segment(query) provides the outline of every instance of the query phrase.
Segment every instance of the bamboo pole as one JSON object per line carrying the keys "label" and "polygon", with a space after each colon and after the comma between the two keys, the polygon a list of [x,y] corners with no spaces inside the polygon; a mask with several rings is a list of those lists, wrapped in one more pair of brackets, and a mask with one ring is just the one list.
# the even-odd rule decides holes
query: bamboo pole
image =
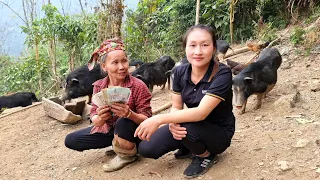
{"label": "bamboo pole", "polygon": [[244,47],[237,49],[232,52],[228,52],[225,56],[224,58],[226,58],[239,54],[249,51],[249,49],[246,45],[246,47]]}
{"label": "bamboo pole", "polygon": [[195,25],[199,24],[199,16],[200,4],[200,0],[197,0],[196,5],[196,16]]}
{"label": "bamboo pole", "polygon": [[154,110],[152,110],[152,114],[154,115],[162,111],[171,107],[172,105],[172,103],[170,102],[167,103],[158,108]]}

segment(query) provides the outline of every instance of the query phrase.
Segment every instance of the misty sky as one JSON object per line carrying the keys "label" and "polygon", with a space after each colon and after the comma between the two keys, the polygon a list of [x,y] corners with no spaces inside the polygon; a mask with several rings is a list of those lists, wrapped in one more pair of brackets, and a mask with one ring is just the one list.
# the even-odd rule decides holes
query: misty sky
{"label": "misty sky", "polygon": [[[22,33],[19,26],[24,25],[23,21],[14,13],[7,7],[0,3],[0,33],[4,27],[9,35],[4,46],[6,47],[5,49],[8,54],[14,56],[19,56],[23,49],[23,45],[25,38],[25,34]],[[65,10],[68,14],[72,14],[79,13],[80,9],[79,0],[51,0],[51,3],[58,8],[62,14],[61,2],[62,2]],[[10,5],[10,7],[22,17],[23,17],[23,10],[22,5],[20,0],[14,0],[16,1],[8,0],[0,0],[1,1],[6,3]],[[88,12],[93,12],[92,7],[96,4],[97,0],[82,0],[83,5]],[[127,8],[134,9],[136,8],[139,0],[124,0],[124,2],[127,6]],[[37,0],[38,3],[40,3],[38,7],[37,12],[41,12],[41,7],[46,0]],[[85,6],[85,2],[87,2],[87,6]]]}

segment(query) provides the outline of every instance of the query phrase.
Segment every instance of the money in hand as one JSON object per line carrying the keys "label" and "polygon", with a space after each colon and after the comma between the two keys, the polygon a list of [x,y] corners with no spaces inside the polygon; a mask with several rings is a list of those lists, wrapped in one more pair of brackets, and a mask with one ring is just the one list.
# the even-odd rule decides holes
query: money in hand
{"label": "money in hand", "polygon": [[130,96],[131,92],[129,88],[126,88],[118,86],[113,86],[115,87],[112,87],[105,89],[102,90],[104,96],[107,102],[107,104],[111,104],[116,102],[121,103],[127,103]]}
{"label": "money in hand", "polygon": [[93,95],[92,100],[92,102],[98,106],[99,107],[106,105],[111,105],[111,104],[116,102],[121,103],[127,103],[129,99],[131,92],[129,88],[126,88],[118,86],[114,86],[109,88],[103,89],[99,92]]}

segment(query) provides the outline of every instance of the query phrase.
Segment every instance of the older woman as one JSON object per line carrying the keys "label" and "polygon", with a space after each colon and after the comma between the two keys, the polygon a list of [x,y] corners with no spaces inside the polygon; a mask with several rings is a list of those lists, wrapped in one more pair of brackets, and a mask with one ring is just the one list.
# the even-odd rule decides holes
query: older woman
{"label": "older woman", "polygon": [[94,126],[82,129],[67,135],[65,141],[65,146],[73,150],[82,151],[91,149],[104,148],[113,145],[113,148],[117,155],[117,156],[108,163],[103,165],[103,169],[108,172],[117,170],[134,161],[137,159],[137,150],[136,145],[139,141],[139,139],[134,137],[135,130],[140,123],[152,115],[151,107],[150,105],[151,95],[146,85],[140,80],[130,75],[128,72],[129,65],[127,56],[122,41],[119,39],[110,39],[105,41],[94,51],[89,68],[93,66],[97,60],[100,60],[102,70],[108,74],[106,78],[98,80],[94,84],[94,95],[103,89],[114,86],[118,86],[130,88],[131,94],[127,104],[115,103],[109,106],[98,107],[93,102],[92,104],[93,108],[91,110],[91,119]]}

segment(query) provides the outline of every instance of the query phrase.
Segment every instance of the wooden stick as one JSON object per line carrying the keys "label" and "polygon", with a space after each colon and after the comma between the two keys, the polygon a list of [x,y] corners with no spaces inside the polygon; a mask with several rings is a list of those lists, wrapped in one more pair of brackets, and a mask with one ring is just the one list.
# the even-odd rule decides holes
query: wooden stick
{"label": "wooden stick", "polygon": [[244,64],[245,67],[249,66],[253,61],[254,63],[254,59],[261,53],[257,52],[253,57]]}
{"label": "wooden stick", "polygon": [[173,105],[171,104],[173,103],[169,102],[160,107],[152,111],[152,113],[153,115],[158,113],[166,109],[167,109]]}
{"label": "wooden stick", "polygon": [[35,102],[37,103],[33,103],[33,104],[26,107],[24,107],[21,109],[8,113],[1,115],[0,114],[0,118],[2,118],[10,115],[24,110],[28,109],[32,107],[37,106],[43,103],[41,102]]}
{"label": "wooden stick", "polygon": [[246,47],[243,47],[239,49],[237,49],[232,52],[227,53],[224,58],[226,58],[239,54],[249,51],[249,49],[246,45]]}

